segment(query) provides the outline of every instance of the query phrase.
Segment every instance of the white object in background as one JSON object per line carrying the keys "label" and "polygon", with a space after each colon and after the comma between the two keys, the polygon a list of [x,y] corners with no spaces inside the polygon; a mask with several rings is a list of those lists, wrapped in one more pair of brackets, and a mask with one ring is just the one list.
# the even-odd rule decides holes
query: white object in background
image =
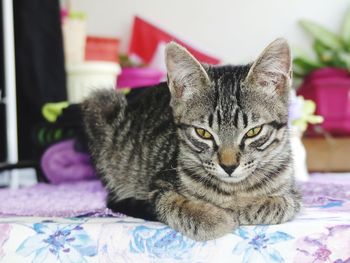
{"label": "white object in background", "polygon": [[66,68],[67,72],[68,84],[67,86],[68,100],[71,103],[79,103],[83,101],[83,99],[91,93],[91,91],[103,88],[115,88],[116,86],[117,77],[121,71],[119,64],[111,62],[90,61],[79,64],[69,65]]}
{"label": "white object in background", "polygon": [[62,31],[63,35],[64,49],[65,60],[66,64],[81,63],[84,61],[85,56],[86,34],[86,20],[81,18],[75,18],[67,17],[63,20]]}
{"label": "white object in background", "polygon": [[36,171],[34,168],[24,168],[17,171],[19,176],[19,183],[20,187],[25,187],[34,185],[38,183]]}
{"label": "white object in background", "polygon": [[309,179],[309,175],[307,170],[306,155],[306,151],[301,139],[302,137],[302,132],[296,127],[292,126],[290,132],[290,141],[292,150],[293,158],[293,163],[295,174],[295,176],[296,180],[301,181],[308,181]]}
{"label": "white object in background", "polygon": [[0,172],[0,187],[7,187],[9,186],[11,181],[10,182],[11,176],[10,171],[2,171],[4,172]]}
{"label": "white object in background", "polygon": [[[18,150],[17,127],[17,112],[16,89],[15,62],[14,30],[13,13],[13,0],[3,0],[2,2],[3,24],[4,56],[5,90],[6,96],[4,100],[6,107],[6,129],[7,151],[7,162],[13,164],[18,162]],[[19,185],[17,170],[10,171],[11,178],[10,185],[13,188],[18,188],[18,183]]]}
{"label": "white object in background", "polygon": [[[167,72],[165,62],[165,54],[166,44],[165,42],[162,42],[158,43],[156,51],[153,54],[153,56],[149,64],[149,67],[157,69],[165,73]],[[166,78],[166,73],[165,75],[165,80]]]}

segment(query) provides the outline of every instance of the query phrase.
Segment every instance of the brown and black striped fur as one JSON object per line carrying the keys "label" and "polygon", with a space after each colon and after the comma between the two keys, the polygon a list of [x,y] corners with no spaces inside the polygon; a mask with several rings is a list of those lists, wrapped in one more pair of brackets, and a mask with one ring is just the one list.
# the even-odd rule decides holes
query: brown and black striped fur
{"label": "brown and black striped fur", "polygon": [[[134,101],[127,101],[124,95],[108,90],[96,92],[83,103],[84,119],[90,150],[97,170],[108,191],[108,207],[115,211],[123,212],[129,215],[146,219],[160,221],[196,240],[207,240],[216,238],[233,231],[240,224],[275,224],[284,222],[293,218],[300,208],[300,198],[294,183],[291,151],[289,143],[288,125],[288,99],[291,77],[291,57],[288,45],[284,40],[278,39],[268,46],[261,55],[253,64],[242,66],[224,66],[216,67],[201,64],[182,47],[174,43],[167,44],[166,53],[166,62],[168,73],[168,82],[146,90]],[[206,129],[212,135],[212,139],[203,139],[195,133],[196,128]],[[260,133],[253,138],[246,137],[247,132],[254,127],[262,127]]]}

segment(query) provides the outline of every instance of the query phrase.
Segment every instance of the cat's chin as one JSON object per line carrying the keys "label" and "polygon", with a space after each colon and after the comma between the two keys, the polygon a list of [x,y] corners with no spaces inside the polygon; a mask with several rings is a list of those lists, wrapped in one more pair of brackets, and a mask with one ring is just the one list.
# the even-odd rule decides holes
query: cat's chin
{"label": "cat's chin", "polygon": [[229,175],[224,176],[220,175],[221,176],[215,176],[222,181],[226,182],[227,183],[238,183],[243,181],[248,177],[247,175],[239,174],[240,175],[227,176]]}

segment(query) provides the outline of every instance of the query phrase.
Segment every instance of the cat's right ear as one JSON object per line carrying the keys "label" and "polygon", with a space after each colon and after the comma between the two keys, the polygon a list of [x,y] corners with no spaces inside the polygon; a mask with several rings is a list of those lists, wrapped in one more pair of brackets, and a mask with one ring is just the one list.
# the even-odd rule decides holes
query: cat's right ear
{"label": "cat's right ear", "polygon": [[208,75],[203,67],[185,48],[174,42],[170,42],[166,47],[165,52],[165,61],[167,70],[168,78],[168,85],[172,96],[172,100],[178,102],[185,102],[193,97],[197,94],[203,93],[203,89],[210,86],[210,81]]}

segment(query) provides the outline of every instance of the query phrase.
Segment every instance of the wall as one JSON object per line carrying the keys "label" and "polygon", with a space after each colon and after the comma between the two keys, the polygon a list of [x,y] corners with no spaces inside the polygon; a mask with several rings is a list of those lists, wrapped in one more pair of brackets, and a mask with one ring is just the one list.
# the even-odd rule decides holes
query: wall
{"label": "wall", "polygon": [[72,0],[72,8],[85,11],[89,17],[88,32],[92,34],[117,36],[123,39],[122,49],[126,50],[129,39],[133,15],[137,14],[156,23],[171,32],[200,46],[205,51],[217,56],[227,62],[236,63],[247,62],[255,56],[270,42],[277,37],[282,36],[288,39],[292,46],[308,48],[310,43],[310,38],[297,26],[297,21],[301,18],[307,18],[322,23],[331,29],[338,30],[345,11],[350,4],[350,0],[226,0],[178,0],[174,1],[166,0]]}

